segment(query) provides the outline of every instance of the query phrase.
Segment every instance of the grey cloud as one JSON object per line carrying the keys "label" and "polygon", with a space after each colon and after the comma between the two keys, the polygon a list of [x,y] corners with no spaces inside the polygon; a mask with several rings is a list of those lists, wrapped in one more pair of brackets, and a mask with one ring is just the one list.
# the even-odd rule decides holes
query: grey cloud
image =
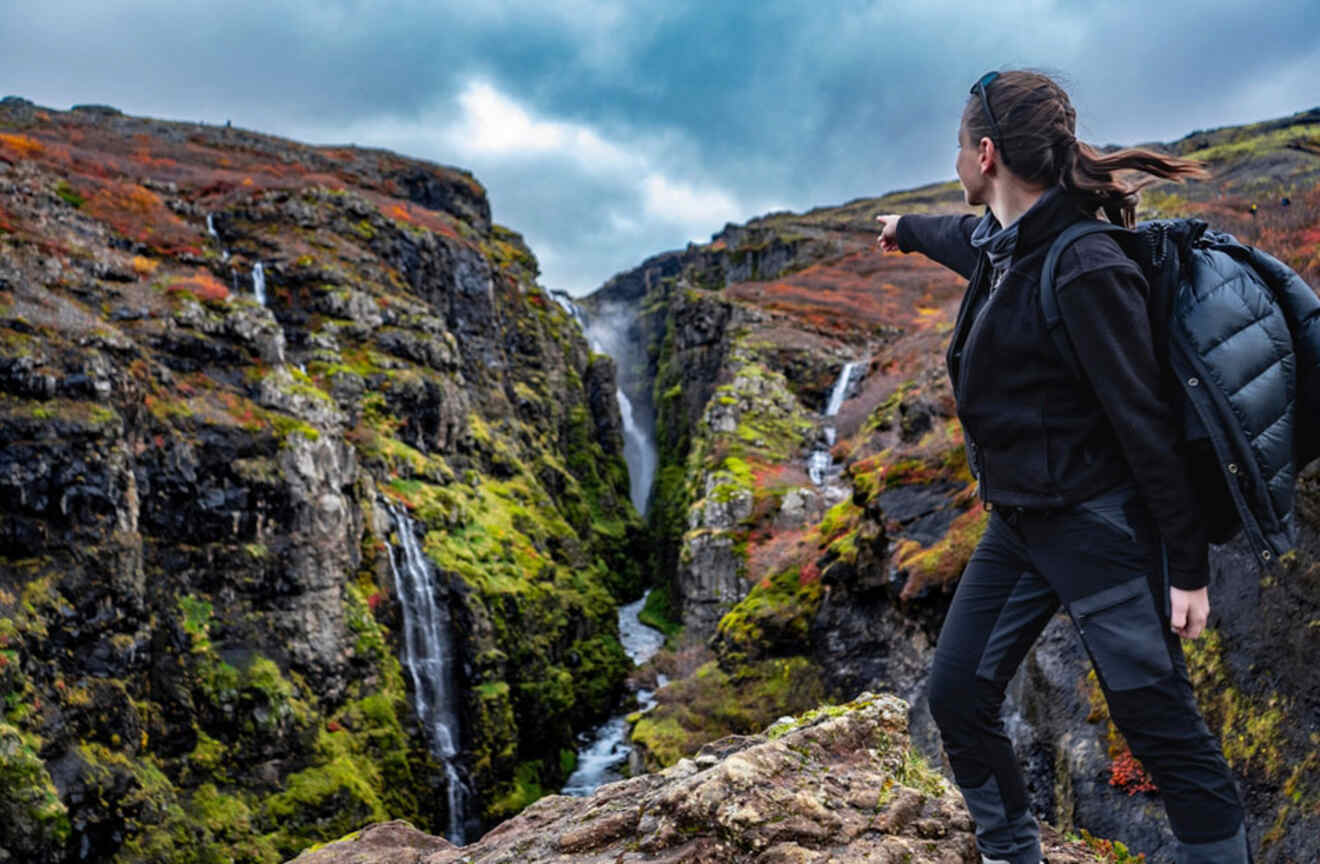
{"label": "grey cloud", "polygon": [[[991,4],[970,15],[965,3],[942,0],[916,4],[885,0],[665,2],[425,2],[421,0],[200,4],[137,0],[115,4],[50,0],[9,10],[0,39],[0,87],[56,107],[87,101],[110,102],[130,112],[237,124],[276,133],[336,142],[378,123],[406,123],[458,111],[454,96],[475,76],[488,81],[541,117],[588,124],[609,140],[644,150],[657,171],[694,184],[716,183],[748,206],[772,200],[799,209],[952,177],[954,130],[971,81],[984,70],[1016,64],[1058,70],[1069,79],[1083,137],[1100,144],[1170,139],[1200,128],[1272,117],[1320,104],[1320,4],[1307,0],[1218,3],[1064,0]],[[620,267],[685,241],[674,226],[643,222],[640,231],[620,231],[609,214],[639,214],[638,191],[564,161],[527,164],[492,161],[471,167],[490,190],[497,219],[551,248],[568,279],[599,283]],[[462,161],[436,138],[408,141],[406,152],[451,164]]]}

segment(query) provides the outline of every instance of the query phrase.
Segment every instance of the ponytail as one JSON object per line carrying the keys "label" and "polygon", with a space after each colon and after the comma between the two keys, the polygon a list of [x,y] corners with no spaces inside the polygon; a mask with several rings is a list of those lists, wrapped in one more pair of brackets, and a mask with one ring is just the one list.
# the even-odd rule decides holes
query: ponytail
{"label": "ponytail", "polygon": [[[1140,148],[1129,148],[1106,154],[1075,138],[1076,113],[1065,91],[1047,75],[1025,70],[1010,70],[997,75],[983,90],[999,125],[999,143],[1007,169],[1027,182],[1043,185],[1060,185],[1082,197],[1084,210],[1092,214],[1103,212],[1109,222],[1127,227],[1134,225],[1140,190],[1162,178],[1180,182],[1189,178],[1204,178],[1210,176],[1201,162],[1164,155]],[[991,135],[995,128],[985,113],[982,100],[977,96],[970,99],[963,112],[963,124],[972,140]],[[1117,171],[1139,171],[1152,177],[1132,183],[1115,177]]]}
{"label": "ponytail", "polygon": [[[1070,155],[1065,162],[1066,170],[1059,176],[1062,185],[1081,194],[1094,204],[1094,209],[1103,211],[1109,222],[1127,227],[1134,226],[1140,190],[1162,178],[1180,182],[1189,178],[1204,178],[1210,176],[1201,162],[1168,156],[1139,148],[1129,148],[1106,154],[1099,152],[1086,143],[1074,140]],[[1138,171],[1152,176],[1136,182],[1125,182],[1114,177],[1114,172],[1124,170]]]}

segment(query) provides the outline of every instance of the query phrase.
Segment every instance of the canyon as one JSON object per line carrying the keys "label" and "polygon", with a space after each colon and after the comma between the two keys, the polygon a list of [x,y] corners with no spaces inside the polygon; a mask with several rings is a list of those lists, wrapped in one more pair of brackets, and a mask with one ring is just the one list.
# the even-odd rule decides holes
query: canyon
{"label": "canyon", "polygon": [[[536,257],[516,232],[494,222],[483,187],[470,173],[377,150],[306,145],[237,129],[130,117],[101,105],[56,112],[13,97],[0,102],[0,439],[0,855],[35,862],[434,860],[820,861],[866,852],[969,862],[969,821],[947,783],[922,691],[931,651],[956,580],[984,526],[942,360],[963,283],[922,256],[885,255],[874,246],[874,214],[966,210],[954,182],[727,226],[705,243],[655,255],[583,298],[558,298],[539,284]],[[1320,673],[1312,659],[1320,629],[1320,480],[1314,467],[1299,479],[1300,548],[1266,572],[1234,543],[1212,549],[1212,630],[1186,650],[1203,709],[1244,789],[1257,861],[1302,862],[1320,857]],[[1007,713],[1035,811],[1058,830],[1052,860],[1116,860],[1112,839],[1153,863],[1173,860],[1159,802],[1111,724],[1081,648],[1063,618],[1053,621],[1014,681]],[[1211,181],[1147,189],[1142,216],[1199,216],[1269,251],[1320,286],[1320,109],[1259,124],[1200,132],[1162,147],[1209,161]],[[631,738],[627,780],[563,796],[586,739],[621,713]],[[637,667],[622,643],[618,608],[641,601],[639,619],[667,633],[664,648]],[[713,801],[744,805],[734,819]]]}

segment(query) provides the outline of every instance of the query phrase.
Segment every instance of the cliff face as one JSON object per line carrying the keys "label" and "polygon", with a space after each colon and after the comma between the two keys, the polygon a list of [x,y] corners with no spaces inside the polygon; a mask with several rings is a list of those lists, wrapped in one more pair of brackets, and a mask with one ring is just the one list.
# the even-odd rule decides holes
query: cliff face
{"label": "cliff face", "polygon": [[[611,361],[591,354],[577,326],[536,284],[537,263],[518,235],[493,223],[483,189],[468,173],[370,150],[312,147],[232,129],[135,119],[101,107],[57,113],[11,98],[0,104],[0,729],[0,859],[30,861],[276,861],[373,820],[400,816],[440,833],[459,806],[469,834],[520,809],[571,771],[574,735],[611,709],[629,663],[617,640],[616,603],[641,593],[641,527],[629,503]],[[410,703],[419,689],[399,662],[408,615],[400,593],[407,531],[431,559],[429,594],[453,622],[458,755],[449,761]]]}
{"label": "cliff face", "polygon": [[[779,714],[869,689],[894,691],[912,702],[912,738],[925,753],[939,759],[938,739],[921,699],[925,675],[950,594],[986,523],[967,465],[942,357],[962,289],[961,281],[918,256],[883,255],[874,248],[874,214],[963,210],[958,185],[944,184],[797,214],[774,214],[726,229],[707,243],[656,257],[608,282],[584,306],[634,309],[627,323],[648,351],[644,361],[623,361],[621,380],[655,405],[661,461],[651,514],[671,615],[683,617],[688,642],[659,663],[675,680],[657,694],[660,705],[634,726],[638,766],[665,766],[725,733],[749,733]],[[1320,788],[1313,779],[1320,737],[1306,636],[1320,617],[1315,468],[1299,481],[1300,549],[1279,567],[1261,575],[1235,545],[1213,549],[1212,631],[1186,650],[1206,714],[1243,786],[1259,861],[1302,861],[1320,856]],[[1028,770],[1035,808],[1047,820],[1123,840],[1155,861],[1172,861],[1172,839],[1142,773],[1109,721],[1086,660],[1065,619],[1053,622],[1011,689],[1008,723]],[[1210,161],[1213,179],[1185,186],[1159,185],[1144,192],[1142,218],[1196,215],[1276,255],[1320,286],[1320,113],[1319,109],[1267,123],[1197,133],[1160,148]],[[813,479],[807,470],[812,451],[827,450],[837,473]],[[836,417],[822,416],[835,384],[847,397]],[[843,366],[860,364],[840,383]]]}

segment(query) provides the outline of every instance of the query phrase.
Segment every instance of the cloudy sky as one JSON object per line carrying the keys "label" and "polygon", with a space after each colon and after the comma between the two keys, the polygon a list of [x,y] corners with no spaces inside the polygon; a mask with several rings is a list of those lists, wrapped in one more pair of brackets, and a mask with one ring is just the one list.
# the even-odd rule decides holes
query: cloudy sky
{"label": "cloudy sky", "polygon": [[1209,2],[1102,0],[1004,0],[983,3],[880,0],[655,0],[209,0],[12,0],[0,24],[0,90],[57,109],[90,102],[112,104],[127,113],[237,125],[317,143],[373,145],[472,170],[488,189],[496,220],[524,234],[541,262],[545,286],[582,294],[653,253],[707,239],[724,225],[776,209],[802,210],[953,177],[956,121],[971,82],[987,69],[1031,66],[1060,75],[1079,110],[1079,137],[1100,144],[1174,139],[1197,129],[1277,117],[1320,105],[1320,2],[1311,0]]}

